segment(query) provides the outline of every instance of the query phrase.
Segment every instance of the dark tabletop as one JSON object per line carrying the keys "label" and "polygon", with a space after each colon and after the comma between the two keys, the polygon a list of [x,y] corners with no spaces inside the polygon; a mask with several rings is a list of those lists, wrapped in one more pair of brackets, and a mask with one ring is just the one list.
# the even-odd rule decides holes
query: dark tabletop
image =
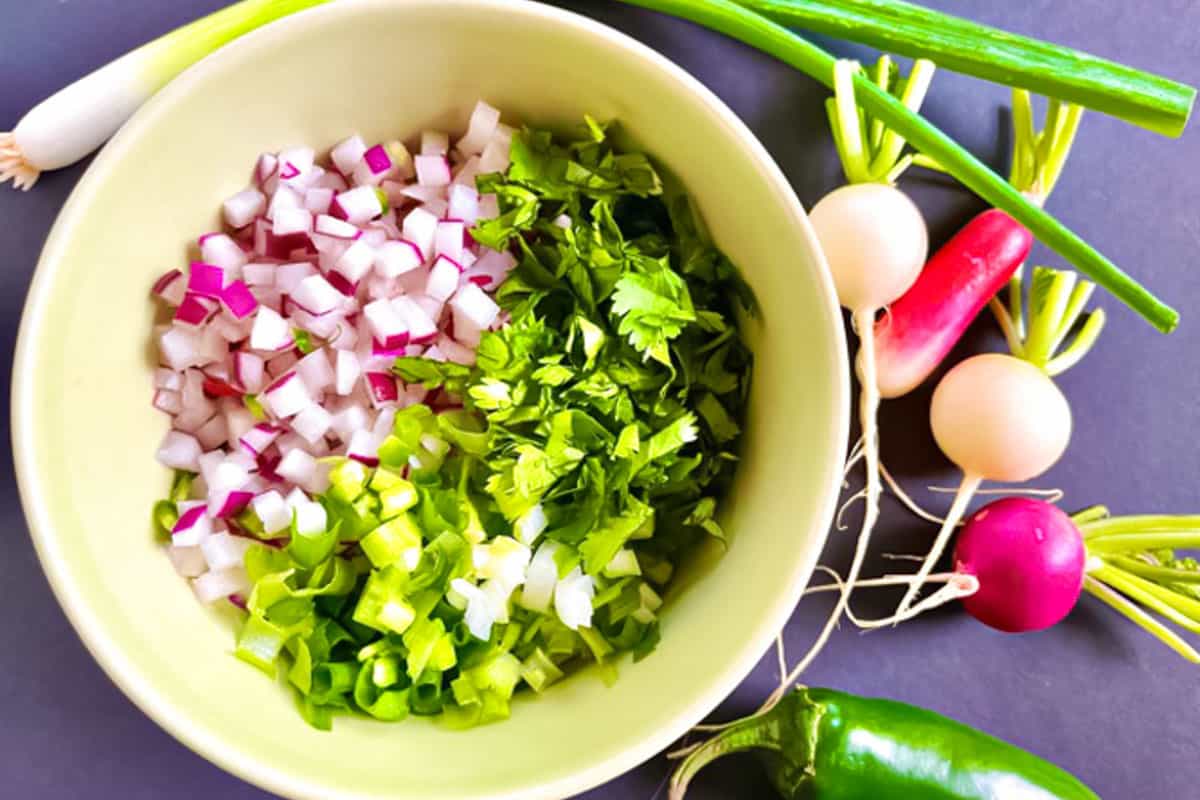
{"label": "dark tabletop", "polygon": [[[1122,618],[1086,597],[1065,623],[1043,633],[1018,637],[992,633],[954,608],[895,629],[865,635],[843,628],[806,677],[807,682],[922,704],[1031,749],[1078,774],[1107,800],[1200,797],[1200,686],[1197,670]],[[1038,484],[1065,489],[1067,508],[1106,502],[1116,513],[1200,511],[1200,452],[1195,445],[1200,409],[1200,130],[1174,142],[1098,115],[1088,117],[1050,208],[1083,236],[1182,309],[1183,325],[1166,339],[1106,297],[1111,323],[1087,361],[1060,381],[1075,410],[1075,436],[1065,459]],[[172,739],[126,700],[84,651],[53,598],[29,543],[9,458],[0,463],[0,523],[7,539],[0,575],[5,607],[0,617],[0,796],[10,798],[245,799],[270,797],[209,764]],[[812,81],[756,52],[689,24],[607,2],[566,3],[653,46],[700,78],[740,115],[772,152],[807,207],[841,180],[828,136],[805,134],[825,95]],[[11,126],[34,102],[142,42],[224,4],[227,0],[0,0],[0,129]],[[1193,0],[1151,0],[1147,2],[938,0],[931,5],[1200,84],[1200,4]],[[47,230],[84,167],[47,175],[29,195],[0,188],[0,343],[11,354],[24,297]],[[968,78],[939,74],[925,111],[932,120],[996,167],[1007,169],[1007,91]],[[952,479],[927,430],[928,389],[883,406],[883,457],[926,504],[944,508],[948,501],[921,488]],[[911,180],[904,183],[926,214],[936,243],[983,207],[975,198],[946,182]],[[689,797],[697,798],[766,798],[771,793],[752,758],[736,756],[705,770]],[[876,551],[923,553],[933,532],[887,500]],[[583,797],[648,799],[660,788],[669,766],[660,757]],[[716,713],[721,718],[752,711],[778,678],[770,655]],[[828,600],[804,600],[785,632],[790,653],[802,654],[829,608]],[[979,321],[961,351],[1001,347],[990,319]],[[834,567],[844,566],[851,535],[834,533],[823,560]],[[863,593],[860,611],[884,613],[897,598]],[[869,55],[840,43],[824,42],[839,53]],[[1059,265],[1053,255],[1039,249],[1033,262]],[[890,565],[875,558],[866,569],[874,575]],[[11,357],[3,358],[4,381],[11,376]]]}

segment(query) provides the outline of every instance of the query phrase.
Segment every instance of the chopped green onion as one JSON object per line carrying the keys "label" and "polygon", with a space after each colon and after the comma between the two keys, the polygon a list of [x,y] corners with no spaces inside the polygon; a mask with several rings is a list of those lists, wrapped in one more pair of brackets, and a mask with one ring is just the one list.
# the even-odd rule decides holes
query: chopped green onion
{"label": "chopped green onion", "polygon": [[526,658],[521,667],[521,677],[533,690],[539,693],[551,684],[557,681],[563,677],[563,673],[539,646]]}

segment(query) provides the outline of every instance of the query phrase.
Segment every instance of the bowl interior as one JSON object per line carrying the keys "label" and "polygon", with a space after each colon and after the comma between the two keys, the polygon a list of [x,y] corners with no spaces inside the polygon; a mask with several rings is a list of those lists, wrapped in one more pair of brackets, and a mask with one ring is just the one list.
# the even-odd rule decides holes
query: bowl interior
{"label": "bowl interior", "polygon": [[[665,746],[712,707],[748,672],[794,604],[816,558],[829,520],[847,424],[847,382],[840,318],[804,215],[778,169],[741,123],[701,86],[654,53],[599,25],[534,3],[413,1],[331,4],[258,31],[186,73],[142,110],[99,157],[70,200],[47,244],[28,303],[15,368],[13,430],[24,503],[44,566],[68,614],[99,662],[137,704],[180,739],[229,770],[284,795],[313,798],[560,797],[606,780]],[[147,290],[157,274],[184,263],[196,235],[215,224],[220,200],[244,187],[257,153],[293,144],[328,145],[357,130],[369,141],[413,134],[427,125],[461,131],[470,108],[482,96],[513,120],[568,125],[586,113],[619,120],[629,138],[646,149],[693,194],[717,241],[744,271],[762,301],[752,413],[739,486],[726,517],[733,543],[718,565],[673,602],[658,652],[638,665],[626,665],[611,689],[589,674],[567,681],[539,700],[517,703],[510,722],[454,733],[420,721],[394,726],[337,718],[333,734],[312,731],[299,719],[288,693],[233,657],[230,618],[199,605],[152,540],[146,518],[170,478],[152,457],[166,423],[150,406],[154,309]]]}

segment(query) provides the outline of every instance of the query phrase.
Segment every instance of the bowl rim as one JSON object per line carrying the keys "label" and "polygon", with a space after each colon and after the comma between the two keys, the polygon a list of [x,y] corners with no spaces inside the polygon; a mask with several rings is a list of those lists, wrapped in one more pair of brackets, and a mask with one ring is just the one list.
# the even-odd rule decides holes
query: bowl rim
{"label": "bowl rim", "polygon": [[[112,682],[148,717],[191,750],[242,780],[285,797],[323,800],[377,796],[337,792],[296,777],[226,744],[220,737],[197,727],[167,696],[133,680],[132,660],[104,632],[82,593],[62,567],[64,555],[40,498],[44,495],[33,452],[35,447],[33,382],[19,379],[37,364],[35,333],[41,329],[54,278],[71,234],[112,164],[118,162],[141,129],[184,98],[221,60],[238,51],[288,37],[295,28],[320,25],[339,14],[363,12],[364,7],[377,9],[445,7],[444,0],[411,0],[398,7],[390,0],[359,0],[353,3],[331,3],[306,9],[244,35],[185,70],[138,109],[105,146],[74,187],[47,236],[25,302],[15,350],[11,395],[12,446],[20,499],[38,558],[55,596],[80,640]],[[518,794],[487,795],[492,800],[526,800],[566,796],[592,788],[636,767],[671,744],[727,697],[750,673],[795,609],[822,548],[823,536],[797,561],[787,588],[759,618],[745,648],[688,705],[687,709],[661,725],[656,735],[627,745],[614,756],[558,779],[523,787]],[[826,260],[804,209],[783,172],[748,126],[704,84],[665,56],[628,35],[589,17],[541,3],[504,0],[456,0],[456,5],[476,6],[536,18],[593,36],[665,73],[704,105],[741,142],[775,192],[786,204],[801,237],[807,242],[819,266],[816,287],[830,317],[840,321],[840,307]],[[833,415],[827,424],[825,450],[838,453],[849,435],[849,373],[845,332],[839,323],[834,327],[831,352],[825,353],[833,379]],[[841,479],[841,463],[829,466],[824,499],[819,502],[819,518],[827,532],[833,516]]]}

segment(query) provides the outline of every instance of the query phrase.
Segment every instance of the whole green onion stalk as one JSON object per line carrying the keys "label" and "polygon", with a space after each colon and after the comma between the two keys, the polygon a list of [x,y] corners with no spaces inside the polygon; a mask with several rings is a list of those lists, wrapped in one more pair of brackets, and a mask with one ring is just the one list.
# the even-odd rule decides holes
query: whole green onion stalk
{"label": "whole green onion stalk", "polygon": [[1054,97],[1105,113],[1167,136],[1179,136],[1187,124],[1196,96],[1196,88],[1052,43],[1021,36],[901,0],[735,0],[740,4],[778,23],[872,46],[882,51],[935,61],[941,68]]}
{"label": "whole green onion stalk", "polygon": [[124,55],[80,79],[46,99],[25,114],[10,133],[0,133],[0,184],[12,180],[15,189],[28,190],[35,184],[41,172],[63,168],[79,161],[101,146],[146,101],[182,71],[234,39],[279,18],[324,3],[329,0],[243,0],[171,32]]}
{"label": "whole green onion stalk", "polygon": [[1188,557],[1179,557],[1175,550],[1200,548],[1200,515],[1175,516],[1147,515],[1112,517],[1104,506],[1095,506],[1073,515],[1072,519],[1081,531],[1088,556],[1084,589],[1162,641],[1190,662],[1200,664],[1200,652],[1150,612],[1190,632],[1200,633],[1200,562]]}
{"label": "whole green onion stalk", "polygon": [[[902,102],[875,84],[866,74],[853,76],[858,103],[866,113],[873,114],[920,152],[937,162],[951,175],[996,208],[1005,211],[1082,272],[1114,294],[1162,332],[1172,332],[1178,323],[1178,313],[995,173],[939,129],[904,106]],[[787,63],[832,89],[836,59],[829,53],[778,24],[729,0],[622,0],[627,3],[687,19],[744,42]]]}

